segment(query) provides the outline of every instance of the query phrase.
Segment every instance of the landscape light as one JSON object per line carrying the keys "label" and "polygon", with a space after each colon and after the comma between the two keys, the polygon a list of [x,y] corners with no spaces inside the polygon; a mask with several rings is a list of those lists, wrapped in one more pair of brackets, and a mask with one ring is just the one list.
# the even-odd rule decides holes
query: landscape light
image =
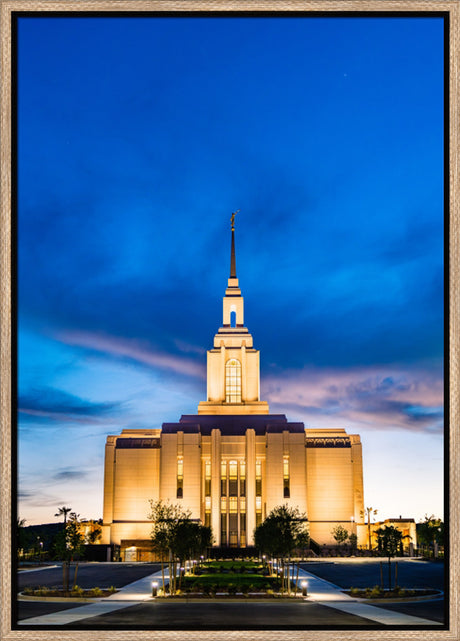
{"label": "landscape light", "polygon": [[304,581],[301,581],[302,592],[302,596],[307,596],[307,591],[308,583],[306,580],[302,580]]}
{"label": "landscape light", "polygon": [[153,581],[151,585],[152,587],[152,597],[156,597],[157,595],[158,586],[158,582],[157,581]]}

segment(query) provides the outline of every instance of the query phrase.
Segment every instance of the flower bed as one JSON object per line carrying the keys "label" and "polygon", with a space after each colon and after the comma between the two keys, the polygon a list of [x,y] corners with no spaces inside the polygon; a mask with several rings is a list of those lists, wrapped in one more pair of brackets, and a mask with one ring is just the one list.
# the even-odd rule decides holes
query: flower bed
{"label": "flower bed", "polygon": [[403,598],[409,598],[425,596],[436,596],[440,594],[439,590],[431,589],[410,589],[399,587],[397,587],[391,590],[383,589],[378,586],[374,586],[373,588],[351,588],[345,591],[344,592],[350,596],[359,598],[372,599]]}
{"label": "flower bed", "polygon": [[25,596],[40,597],[81,598],[102,598],[107,597],[117,592],[116,588],[114,586],[102,589],[98,587],[90,589],[83,589],[76,585],[74,589],[67,591],[57,588],[40,587],[34,588],[25,588],[22,593]]}

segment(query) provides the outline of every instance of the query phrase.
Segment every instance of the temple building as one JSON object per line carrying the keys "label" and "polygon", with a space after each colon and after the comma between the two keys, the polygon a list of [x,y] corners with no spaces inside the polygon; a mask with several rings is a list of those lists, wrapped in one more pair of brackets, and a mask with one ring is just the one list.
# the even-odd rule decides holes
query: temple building
{"label": "temple building", "polygon": [[358,543],[365,545],[367,532],[364,523],[362,452],[360,437],[340,429],[308,429],[300,422],[290,422],[283,414],[270,414],[268,404],[260,398],[259,353],[244,322],[244,302],[236,272],[234,216],[232,217],[230,274],[224,296],[222,325],[215,334],[212,348],[207,353],[207,400],[200,402],[195,415],[183,415],[177,423],[165,423],[158,429],[124,429],[120,435],[107,436],[105,455],[104,498],[102,543],[120,545],[123,560],[148,560],[150,556],[150,533],[153,525],[147,518],[150,509],[149,500],[171,501],[191,511],[193,518],[211,526],[216,546],[245,548],[253,545],[253,532],[274,507],[284,504],[298,508],[307,515],[311,538],[319,545],[335,544],[331,530],[339,524],[358,536]]}

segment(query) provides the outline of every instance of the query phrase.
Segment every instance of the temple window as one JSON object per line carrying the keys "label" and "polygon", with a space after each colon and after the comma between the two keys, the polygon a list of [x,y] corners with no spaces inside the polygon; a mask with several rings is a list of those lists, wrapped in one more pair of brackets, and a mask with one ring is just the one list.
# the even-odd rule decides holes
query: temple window
{"label": "temple window", "polygon": [[225,368],[226,384],[226,403],[241,403],[241,363],[236,359],[231,359],[227,361]]}

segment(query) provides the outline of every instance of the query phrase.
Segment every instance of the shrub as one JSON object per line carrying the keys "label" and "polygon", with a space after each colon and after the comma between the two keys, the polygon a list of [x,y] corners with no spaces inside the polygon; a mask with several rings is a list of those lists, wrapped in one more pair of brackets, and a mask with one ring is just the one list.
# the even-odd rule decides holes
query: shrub
{"label": "shrub", "polygon": [[115,593],[117,591],[115,585],[114,587],[113,585],[109,587],[108,590],[111,594]]}
{"label": "shrub", "polygon": [[80,597],[83,595],[84,591],[80,586],[76,585],[75,585],[72,590],[72,594]]}
{"label": "shrub", "polygon": [[232,595],[236,594],[237,590],[237,586],[235,584],[231,583],[229,583],[227,588],[230,595]]}
{"label": "shrub", "polygon": [[99,597],[103,595],[102,591],[99,587],[95,587],[91,590],[92,596],[97,597]]}
{"label": "shrub", "polygon": [[382,592],[380,587],[377,585],[375,586],[374,586],[370,592],[371,599],[372,598],[376,598],[380,596],[381,596]]}

